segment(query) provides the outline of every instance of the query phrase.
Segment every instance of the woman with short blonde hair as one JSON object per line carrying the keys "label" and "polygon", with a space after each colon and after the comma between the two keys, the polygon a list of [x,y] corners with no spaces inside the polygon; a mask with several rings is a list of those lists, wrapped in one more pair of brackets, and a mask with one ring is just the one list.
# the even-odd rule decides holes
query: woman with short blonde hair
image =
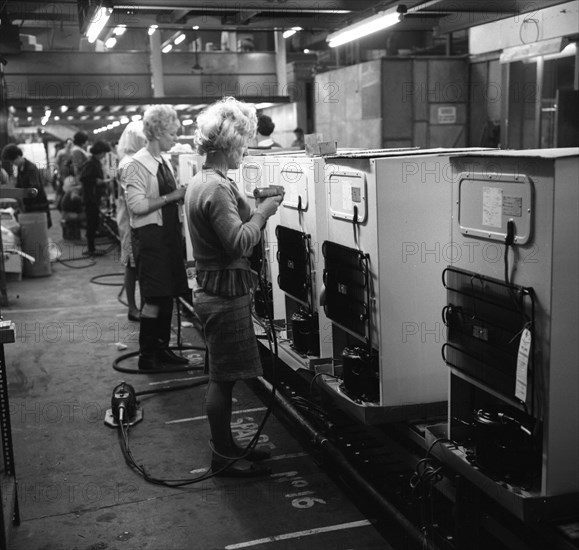
{"label": "woman with short blonde hair", "polygon": [[164,363],[187,364],[188,360],[170,350],[171,325],[174,299],[188,292],[183,243],[181,205],[186,188],[177,186],[170,163],[163,158],[162,153],[170,150],[175,144],[180,123],[175,110],[170,105],[154,105],[146,110],[143,117],[143,132],[147,140],[146,146],[136,152],[124,167],[125,192],[131,227],[132,248],[136,266],[141,298],[143,303],[140,318],[138,369],[146,371],[161,371]]}
{"label": "woman with short blonde hair", "polygon": [[255,107],[231,98],[226,98],[208,107],[198,116],[195,140],[199,152],[207,155],[203,169],[195,176],[187,191],[185,203],[192,246],[197,272],[193,295],[193,303],[196,314],[202,325],[208,352],[209,380],[206,396],[206,409],[212,437],[212,471],[216,476],[248,477],[268,474],[269,468],[254,463],[269,457],[268,452],[257,449],[243,449],[237,446],[231,433],[232,398],[233,386],[237,380],[253,378],[263,373],[251,314],[251,301],[256,275],[251,271],[249,257],[261,238],[261,230],[269,217],[275,213],[281,201],[281,197],[269,197],[253,209],[232,180],[226,176],[228,170],[238,168],[250,142],[255,136],[257,121]]}

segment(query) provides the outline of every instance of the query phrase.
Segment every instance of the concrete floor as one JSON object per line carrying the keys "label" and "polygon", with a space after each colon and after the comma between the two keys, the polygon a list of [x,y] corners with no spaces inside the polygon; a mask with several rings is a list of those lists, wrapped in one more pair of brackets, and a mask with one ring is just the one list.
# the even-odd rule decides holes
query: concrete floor
{"label": "concrete floor", "polygon": [[[261,437],[273,452],[272,475],[258,480],[211,479],[179,489],[148,484],[125,464],[117,430],[103,425],[113,388],[123,379],[140,391],[161,387],[163,382],[184,383],[200,371],[156,375],[124,374],[112,369],[113,359],[137,349],[138,323],[128,322],[126,308],[117,298],[121,286],[107,286],[89,281],[97,275],[121,273],[117,248],[102,258],[72,262],[76,270],[58,262],[52,263],[52,276],[8,282],[9,305],[1,313],[16,324],[16,342],[5,346],[21,525],[11,529],[10,548],[14,550],[192,550],[252,548],[259,550],[367,550],[392,548],[373,525],[374,518],[365,516],[272,414]],[[209,431],[203,408],[204,386],[179,391],[143,396],[140,400],[145,419],[130,430],[131,451],[153,477],[179,479],[198,476],[205,471],[210,461]],[[234,432],[244,442],[264,415],[265,404],[242,382],[236,385]],[[80,257],[83,246],[62,240],[58,213],[53,211],[54,226],[49,233],[65,258]],[[184,327],[183,344],[203,344],[193,328]],[[121,275],[102,278],[98,282],[121,283]],[[136,368],[135,358],[122,362],[123,367]],[[120,351],[118,343],[128,347]]]}

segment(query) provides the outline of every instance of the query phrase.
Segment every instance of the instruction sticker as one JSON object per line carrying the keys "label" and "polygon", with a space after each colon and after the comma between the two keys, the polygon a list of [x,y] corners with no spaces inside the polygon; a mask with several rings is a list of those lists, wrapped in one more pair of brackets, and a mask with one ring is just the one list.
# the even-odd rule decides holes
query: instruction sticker
{"label": "instruction sticker", "polygon": [[522,197],[508,196],[503,197],[502,207],[503,215],[511,217],[522,217],[522,205],[523,201]]}
{"label": "instruction sticker", "polygon": [[349,185],[344,182],[342,188],[342,208],[346,211],[351,211],[353,208],[352,189]]}
{"label": "instruction sticker", "polygon": [[483,201],[482,224],[485,226],[500,228],[502,225],[502,208],[503,202],[502,189],[495,187],[489,187],[485,186],[483,189]]}
{"label": "instruction sticker", "polygon": [[527,390],[527,380],[530,352],[532,340],[531,332],[527,327],[523,331],[521,336],[517,358],[516,379],[515,396],[523,402],[526,400]]}
{"label": "instruction sticker", "polygon": [[438,107],[437,114],[437,118],[438,124],[455,124],[457,120],[457,111],[456,106],[442,106]]}

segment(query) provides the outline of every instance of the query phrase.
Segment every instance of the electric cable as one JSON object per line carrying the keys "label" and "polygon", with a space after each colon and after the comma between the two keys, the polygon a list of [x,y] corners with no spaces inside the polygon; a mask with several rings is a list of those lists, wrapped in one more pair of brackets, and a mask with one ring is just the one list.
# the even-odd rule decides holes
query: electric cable
{"label": "electric cable", "polygon": [[[436,438],[429,447],[424,458],[418,460],[413,473],[409,481],[409,485],[412,490],[412,493],[419,503],[420,520],[422,525],[421,530],[426,545],[430,537],[427,525],[433,526],[435,524],[434,519],[432,496],[432,488],[443,479],[442,471],[443,467],[440,465],[434,465],[430,456],[433,449],[437,444],[444,442],[452,443],[456,448],[458,444],[447,438]],[[428,514],[428,506],[430,503],[430,514]]]}
{"label": "electric cable", "polygon": [[124,284],[116,282],[114,283],[101,282],[100,279],[111,277],[125,276],[123,272],[116,272],[114,273],[100,274],[93,277],[89,281],[94,284],[105,286],[124,286]]}
{"label": "electric cable", "polygon": [[[118,364],[132,357],[138,356],[140,352],[138,351],[129,352],[119,356],[113,360],[112,366],[116,371],[128,374],[159,374],[185,372],[192,370],[196,370],[203,369],[203,366],[197,366],[195,363],[191,365],[187,365],[183,367],[175,368],[168,368],[147,370],[129,369],[131,368],[122,367]],[[170,346],[169,349],[181,351],[186,350],[194,350],[205,351],[205,347],[197,346],[188,346],[178,347]],[[198,361],[202,361],[201,357]]]}

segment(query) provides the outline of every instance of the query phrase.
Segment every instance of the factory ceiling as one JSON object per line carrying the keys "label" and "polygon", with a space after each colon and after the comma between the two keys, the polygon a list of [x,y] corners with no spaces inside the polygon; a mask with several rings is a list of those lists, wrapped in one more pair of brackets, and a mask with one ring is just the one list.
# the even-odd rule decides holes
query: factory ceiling
{"label": "factory ceiling", "polygon": [[[159,33],[161,45],[168,42],[180,32],[187,33],[189,40],[183,44],[191,44],[196,32],[214,32],[233,31],[239,34],[272,35],[271,31],[284,31],[296,26],[303,29],[287,43],[288,56],[294,51],[303,52],[306,47],[313,52],[329,51],[325,39],[328,34],[382,10],[398,8],[406,12],[403,22],[396,27],[396,32],[421,33],[434,33],[438,36],[456,35],[474,26],[519,15],[523,16],[547,7],[565,3],[564,0],[442,0],[395,2],[391,1],[377,2],[369,0],[169,0],[150,0],[101,2],[96,0],[58,0],[42,2],[25,0],[0,0],[0,14],[2,26],[9,24],[16,26],[21,37],[28,37],[44,52],[73,52],[81,50],[86,26],[83,15],[90,14],[102,3],[113,8],[113,14],[99,37],[112,37],[114,27],[125,26],[126,32],[118,38],[115,51],[148,51],[150,44],[147,31],[154,25]],[[62,123],[81,128],[94,128],[95,115],[126,116],[138,109],[139,104],[122,104],[86,105],[68,104],[68,114],[61,117]],[[185,115],[194,114],[201,100],[181,109]],[[27,109],[23,101],[19,101],[11,109]],[[21,117],[21,125],[25,125],[25,117]],[[175,103],[183,103],[177,97]],[[79,114],[79,108],[86,110]]]}
{"label": "factory ceiling", "polygon": [[453,32],[492,21],[532,12],[554,5],[564,3],[564,0],[431,0],[427,1],[409,0],[405,2],[362,0],[190,0],[150,0],[101,2],[97,0],[56,0],[44,2],[25,0],[6,0],[0,3],[0,8],[12,23],[18,25],[22,33],[34,34],[46,40],[46,45],[60,49],[78,47],[77,37],[80,26],[79,11],[84,14],[102,3],[115,8],[108,26],[126,25],[129,30],[145,30],[156,24],[162,32],[188,29],[198,24],[202,29],[249,31],[285,30],[292,27],[300,27],[307,32],[329,33],[381,10],[402,6],[407,12],[405,26],[408,30],[437,28],[440,33]]}

